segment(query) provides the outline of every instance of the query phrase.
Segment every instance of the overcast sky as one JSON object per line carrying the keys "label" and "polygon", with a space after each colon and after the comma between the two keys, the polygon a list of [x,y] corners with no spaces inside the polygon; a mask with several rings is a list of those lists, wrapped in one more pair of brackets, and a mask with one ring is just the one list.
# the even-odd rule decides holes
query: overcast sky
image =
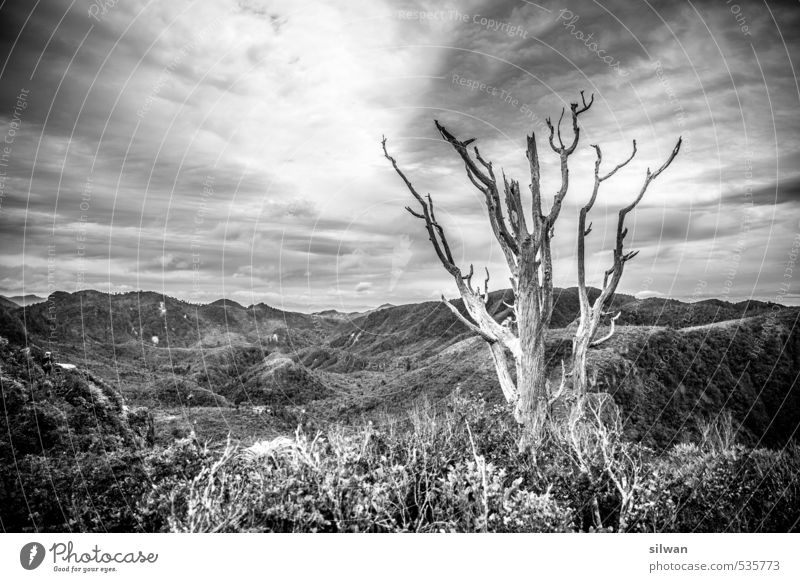
{"label": "overcast sky", "polygon": [[596,95],[594,107],[582,117],[583,136],[571,166],[571,186],[554,240],[556,286],[575,286],[575,230],[577,211],[590,194],[594,143],[601,145],[608,165],[627,156],[632,138],[640,144],[636,162],[602,186],[587,256],[590,279],[597,286],[610,263],[616,212],[637,194],[646,168],[660,166],[680,135],[685,144],[674,164],[652,186],[630,221],[628,248],[642,251],[627,268],[619,291],[684,299],[752,297],[797,304],[800,288],[791,271],[800,245],[800,156],[797,78],[799,11],[797,3],[608,1],[343,2],[232,0],[151,2],[140,0],[49,2],[19,1],[1,3],[0,164],[0,295],[92,288],[106,291],[153,290],[200,303],[223,297],[305,311],[329,308],[348,310],[455,296],[455,285],[438,263],[420,222],[403,210],[411,198],[380,152],[380,136],[420,191],[431,193],[460,263],[490,268],[493,288],[507,287],[508,273],[488,225],[481,196],[469,182],[455,153],[439,138],[432,121],[438,118],[461,138],[475,137],[483,155],[527,186],[525,136],[533,130],[539,139],[548,200],[559,186],[557,159],[547,147],[543,121],[584,92]]}

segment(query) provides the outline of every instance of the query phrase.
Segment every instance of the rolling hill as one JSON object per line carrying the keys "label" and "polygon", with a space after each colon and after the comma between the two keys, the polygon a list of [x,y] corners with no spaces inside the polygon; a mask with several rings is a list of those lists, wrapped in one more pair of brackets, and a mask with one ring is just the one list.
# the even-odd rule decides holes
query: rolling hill
{"label": "rolling hill", "polygon": [[46,297],[42,297],[32,294],[28,294],[26,295],[21,295],[8,297],[4,297],[0,298],[5,301],[9,301],[14,304],[20,306],[25,306],[43,302],[46,301]]}
{"label": "rolling hill", "polygon": [[[231,409],[240,405],[306,412],[323,422],[356,418],[382,411],[401,412],[420,398],[436,401],[457,389],[500,401],[496,378],[486,348],[439,302],[384,306],[367,312],[345,314],[331,310],[310,314],[278,310],[263,303],[246,307],[227,299],[200,306],[151,292],[109,295],[94,290],[74,293],[54,292],[46,302],[23,307],[0,304],[0,334],[12,343],[53,351],[58,361],[69,362],[114,386],[131,404],[166,410],[196,408]],[[682,431],[696,430],[702,420],[729,409],[742,424],[747,438],[775,444],[793,437],[800,417],[800,403],[794,389],[800,367],[800,352],[795,325],[800,310],[755,301],[736,303],[713,300],[690,303],[661,298],[639,299],[618,294],[613,305],[620,313],[617,336],[590,355],[592,389],[612,394],[628,419],[629,434],[653,445],[679,440]],[[576,288],[557,290],[548,351],[554,376],[570,352],[570,326],[579,312]],[[512,291],[502,290],[489,294],[489,310],[499,321],[508,316]],[[453,302],[463,312],[461,301]]]}

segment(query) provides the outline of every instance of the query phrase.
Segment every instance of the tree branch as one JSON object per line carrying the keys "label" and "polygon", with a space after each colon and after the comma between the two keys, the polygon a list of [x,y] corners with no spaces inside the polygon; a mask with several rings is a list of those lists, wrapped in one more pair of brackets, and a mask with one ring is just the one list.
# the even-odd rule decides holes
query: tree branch
{"label": "tree branch", "polygon": [[562,372],[560,384],[558,389],[553,393],[551,395],[548,401],[548,406],[552,406],[562,395],[566,387],[567,382],[566,381],[566,370],[563,358],[561,361]]}
{"label": "tree branch", "polygon": [[616,320],[621,316],[621,312],[619,312],[610,319],[610,330],[606,335],[599,339],[594,341],[589,344],[590,347],[596,347],[610,339],[614,335],[615,331],[615,324]]}
{"label": "tree branch", "polygon": [[[637,152],[636,140],[633,140],[632,152],[629,157],[604,176],[600,176],[600,168],[602,161],[602,151],[598,145],[592,145],[596,153],[596,159],[594,167],[594,182],[592,194],[586,205],[582,207],[579,214],[578,233],[578,279],[579,297],[581,304],[581,312],[588,311],[589,307],[585,276],[585,238],[591,231],[591,224],[586,228],[586,219],[596,201],[601,183],[610,178],[619,170],[631,162]],[[604,282],[604,287],[608,279],[608,273]]]}
{"label": "tree branch", "polygon": [[497,342],[497,339],[483,330],[477,325],[468,319],[449,301],[442,294],[441,300],[457,318],[457,319],[475,334],[479,336],[489,343],[493,343]]}
{"label": "tree branch", "polygon": [[536,142],[535,133],[531,133],[527,138],[527,143],[526,156],[529,161],[531,180],[530,188],[532,195],[532,212],[534,225],[540,220],[542,215],[541,196],[541,179],[538,152]]}
{"label": "tree branch", "polygon": [[[549,120],[547,122],[550,129],[550,141],[551,147],[555,153],[559,154],[561,171],[561,187],[555,196],[554,201],[547,219],[547,227],[551,228],[554,224],[560,212],[563,200],[568,190],[569,178],[568,159],[576,149],[579,140],[580,132],[580,128],[578,124],[578,116],[590,108],[594,100],[593,94],[588,103],[585,99],[584,92],[581,91],[582,108],[578,103],[570,103],[573,131],[573,141],[569,147],[565,147],[562,142],[560,147],[556,147],[553,141],[553,128]],[[559,123],[559,141],[561,141],[560,132],[560,120]]]}
{"label": "tree branch", "polygon": [[463,142],[459,140],[435,119],[435,125],[442,136],[457,152],[465,164],[469,179],[477,189],[483,193],[494,235],[500,244],[511,272],[516,272],[519,249],[516,239],[509,231],[504,216],[496,179],[491,164],[481,157],[479,151],[475,148],[476,156],[478,163],[470,156],[467,146],[473,139]]}
{"label": "tree branch", "polygon": [[460,271],[455,264],[443,228],[436,222],[431,196],[427,195],[427,202],[416,190],[411,182],[400,169],[395,159],[387,152],[386,141],[385,135],[382,140],[382,146],[384,155],[391,163],[396,172],[400,176],[410,192],[422,207],[422,213],[416,212],[409,207],[405,207],[412,215],[423,220],[431,242],[440,261],[447,271],[454,277],[460,277]]}
{"label": "tree branch", "polygon": [[670,165],[679,152],[682,142],[682,138],[679,138],[676,144],[668,158],[662,166],[654,173],[648,168],[646,172],[646,175],[644,183],[638,195],[632,203],[620,211],[620,215],[623,217],[635,208],[641,200],[650,184],[653,181]]}
{"label": "tree branch", "polygon": [[508,181],[504,173],[503,175],[505,196],[509,217],[519,247],[529,235],[527,228],[527,223],[524,212],[519,184],[516,180]]}
{"label": "tree branch", "polygon": [[650,184],[668,167],[669,167],[679,152],[682,142],[682,138],[679,138],[668,158],[656,172],[652,172],[648,167],[644,182],[638,195],[630,204],[619,211],[616,238],[616,245],[614,251],[614,263],[612,267],[612,275],[608,284],[608,288],[603,290],[601,297],[607,298],[615,292],[618,283],[622,275],[625,263],[635,257],[639,251],[635,251],[627,253],[623,253],[624,239],[628,232],[624,224],[626,216],[637,206],[642,199]]}
{"label": "tree branch", "polygon": [[513,404],[518,400],[518,389],[510,373],[507,359],[504,347],[499,343],[488,344],[496,369],[500,385],[507,402]]}
{"label": "tree branch", "polygon": [[[619,164],[610,172],[604,176],[600,177],[596,175],[597,181],[602,182],[610,178],[619,170],[624,167],[633,160],[637,152],[637,143],[635,139],[632,142],[632,152],[630,156],[624,161]],[[593,147],[596,149],[598,157],[598,162],[601,158],[600,150],[598,146],[594,145]]]}
{"label": "tree branch", "polygon": [[[424,197],[418,193],[411,182],[400,169],[396,161],[387,151],[386,140],[384,136],[382,143],[384,154],[420,205],[421,212],[406,208],[412,215],[423,220],[431,242],[440,261],[456,282],[466,310],[473,319],[474,323],[465,318],[458,312],[457,317],[472,331],[490,343],[499,342],[513,353],[515,358],[520,356],[519,340],[512,330],[499,324],[487,311],[488,291],[483,294],[478,290],[473,289],[471,280],[474,272],[473,265],[465,276],[455,264],[444,230],[436,220],[435,212],[431,196]],[[489,164],[485,160],[481,162],[493,178]],[[453,305],[445,301],[451,311],[457,312]],[[480,180],[480,174],[476,173],[476,180]],[[488,269],[486,283],[488,288]]]}

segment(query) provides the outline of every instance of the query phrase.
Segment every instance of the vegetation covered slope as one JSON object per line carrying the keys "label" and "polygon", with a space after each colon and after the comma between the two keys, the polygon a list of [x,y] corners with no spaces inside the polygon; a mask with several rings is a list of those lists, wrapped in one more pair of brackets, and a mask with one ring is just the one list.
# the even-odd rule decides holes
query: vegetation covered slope
{"label": "vegetation covered slope", "polygon": [[337,324],[336,320],[279,310],[263,304],[254,305],[246,308],[231,300],[221,300],[205,305],[197,305],[152,292],[134,292],[122,294],[110,294],[88,290],[74,293],[56,292],[49,296],[47,301],[25,307],[24,317],[31,335],[38,338],[49,337],[62,344],[80,344],[86,340],[115,344],[144,343],[167,347],[217,346],[227,344],[290,344],[305,345],[318,341]]}
{"label": "vegetation covered slope", "polygon": [[652,444],[668,444],[680,441],[685,432],[696,432],[698,423],[727,411],[742,425],[743,437],[753,444],[779,446],[796,437],[800,420],[800,312],[788,311],[775,316],[764,316],[683,329],[663,329],[627,328],[616,338],[592,354],[591,366],[595,390],[610,393],[625,413],[630,436]]}
{"label": "vegetation covered slope", "polygon": [[[127,408],[118,391],[102,380],[85,371],[56,368],[48,375],[38,364],[39,350],[10,345],[6,338],[0,336],[0,388],[2,399],[0,415],[0,522],[5,530],[15,531],[62,526],[69,527],[70,520],[91,519],[91,502],[123,502],[114,491],[102,491],[100,483],[95,483],[90,493],[85,488],[86,480],[93,474],[107,487],[116,479],[114,469],[121,469],[127,463],[118,456],[122,451],[131,454],[153,444],[153,422],[148,410]],[[107,507],[103,510],[119,513],[119,508]]]}
{"label": "vegetation covered slope", "polygon": [[[585,423],[577,439],[555,433],[534,459],[518,455],[516,428],[502,401],[487,350],[439,303],[384,307],[365,314],[292,315],[263,305],[246,307],[226,301],[199,307],[153,294],[112,295],[84,292],[51,296],[57,331],[51,336],[48,303],[26,307],[0,306],[0,383],[5,420],[0,429],[0,528],[10,531],[579,531],[618,529],[632,531],[796,531],[800,510],[796,437],[800,411],[796,384],[800,361],[796,309],[777,310],[770,304],[616,299],[621,314],[615,338],[590,354],[591,390],[613,395],[621,418],[610,430]],[[552,380],[560,376],[560,361],[570,356],[570,329],[577,307],[573,290],[561,291],[547,349]],[[40,366],[44,346],[78,367],[46,376]],[[507,316],[508,294],[492,294],[491,310],[499,320]],[[637,476],[632,491],[620,491],[610,475]],[[150,335],[159,325],[165,330],[156,344]],[[228,432],[241,442],[224,446]],[[151,412],[130,407],[146,403]]]}
{"label": "vegetation covered slope", "polygon": [[196,468],[193,474],[154,483],[139,505],[142,513],[161,512],[161,530],[185,532],[226,531],[307,532],[562,532],[566,531],[719,532],[797,531],[800,523],[800,449],[795,445],[779,450],[745,448],[734,442],[732,424],[715,423],[697,443],[678,445],[657,453],[644,446],[623,440],[616,428],[584,423],[567,435],[552,434],[540,447],[535,458],[517,449],[518,428],[503,406],[490,406],[484,401],[454,396],[436,408],[422,405],[403,417],[385,417],[384,422],[331,427],[315,434],[299,428],[294,436],[261,441],[243,450],[228,446],[210,455],[205,449],[180,449],[180,459],[189,459]]}
{"label": "vegetation covered slope", "polygon": [[[156,407],[228,407],[239,404],[280,408],[291,417],[302,409],[322,422],[353,419],[380,411],[403,412],[415,398],[443,399],[456,389],[494,399],[500,394],[486,348],[439,302],[384,307],[364,314],[339,317],[282,312],[262,304],[246,308],[225,299],[200,307],[152,293],[110,295],[88,291],[74,294],[54,294],[49,303],[1,311],[7,332],[17,341],[25,340],[24,316],[29,339],[41,345],[53,345],[59,355],[100,377],[115,382],[132,403]],[[742,424],[747,438],[773,445],[791,438],[800,418],[793,371],[798,370],[797,309],[775,310],[773,304],[746,302],[734,304],[713,300],[691,303],[617,295],[614,302],[620,313],[617,335],[600,349],[592,350],[589,364],[592,390],[611,393],[626,416],[627,434],[652,446],[668,445],[683,433],[696,434],[698,424],[726,409]],[[561,362],[570,358],[570,325],[579,309],[575,288],[557,290],[553,321],[562,328],[551,330],[547,352],[552,379],[558,381]],[[500,321],[508,316],[509,290],[490,294],[490,310]],[[50,336],[46,315],[54,312],[59,331]],[[169,330],[156,345],[150,335],[159,325]]]}

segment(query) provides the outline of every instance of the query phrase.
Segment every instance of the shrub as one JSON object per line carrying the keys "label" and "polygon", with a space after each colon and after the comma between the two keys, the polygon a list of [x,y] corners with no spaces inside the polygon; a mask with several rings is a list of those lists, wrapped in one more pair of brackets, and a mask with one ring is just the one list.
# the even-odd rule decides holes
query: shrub
{"label": "shrub", "polygon": [[[484,402],[472,403],[457,399],[447,411],[425,406],[418,407],[403,424],[387,419],[380,431],[368,422],[360,431],[334,427],[312,438],[299,430],[293,440],[282,437],[237,452],[229,446],[220,454],[206,459],[201,469],[191,478],[177,484],[173,480],[158,485],[145,500],[145,507],[170,507],[168,526],[171,531],[363,531],[386,532],[413,531],[564,531],[572,530],[572,512],[548,493],[525,489],[525,477],[502,468],[486,458],[506,460],[517,455],[515,443],[509,448],[509,436],[493,418],[500,410],[488,410]],[[488,450],[486,457],[478,451],[478,444]]]}
{"label": "shrub", "polygon": [[696,444],[680,444],[660,453],[623,438],[616,414],[573,416],[562,430],[552,430],[534,456],[518,451],[519,429],[504,406],[456,396],[435,406],[422,402],[404,417],[385,416],[355,425],[313,425],[302,410],[296,417],[302,424],[292,437],[284,436],[243,448],[230,442],[221,446],[198,442],[194,434],[152,448],[152,419],[146,411],[128,411],[109,394],[107,403],[90,385],[93,379],[78,375],[69,382],[37,383],[32,391],[20,382],[3,382],[3,403],[10,422],[0,443],[0,502],[2,527],[11,531],[179,531],[369,532],[744,531],[797,531],[800,518],[800,447],[793,445],[781,450],[749,449],[735,443],[736,431],[728,418],[702,428],[703,439]]}
{"label": "shrub", "polygon": [[796,444],[779,451],[763,449],[749,450],[737,445],[722,451],[704,449],[694,445],[680,445],[653,463],[652,476],[645,485],[637,511],[638,530],[643,531],[696,532],[778,532],[797,531],[800,517],[800,451]]}

